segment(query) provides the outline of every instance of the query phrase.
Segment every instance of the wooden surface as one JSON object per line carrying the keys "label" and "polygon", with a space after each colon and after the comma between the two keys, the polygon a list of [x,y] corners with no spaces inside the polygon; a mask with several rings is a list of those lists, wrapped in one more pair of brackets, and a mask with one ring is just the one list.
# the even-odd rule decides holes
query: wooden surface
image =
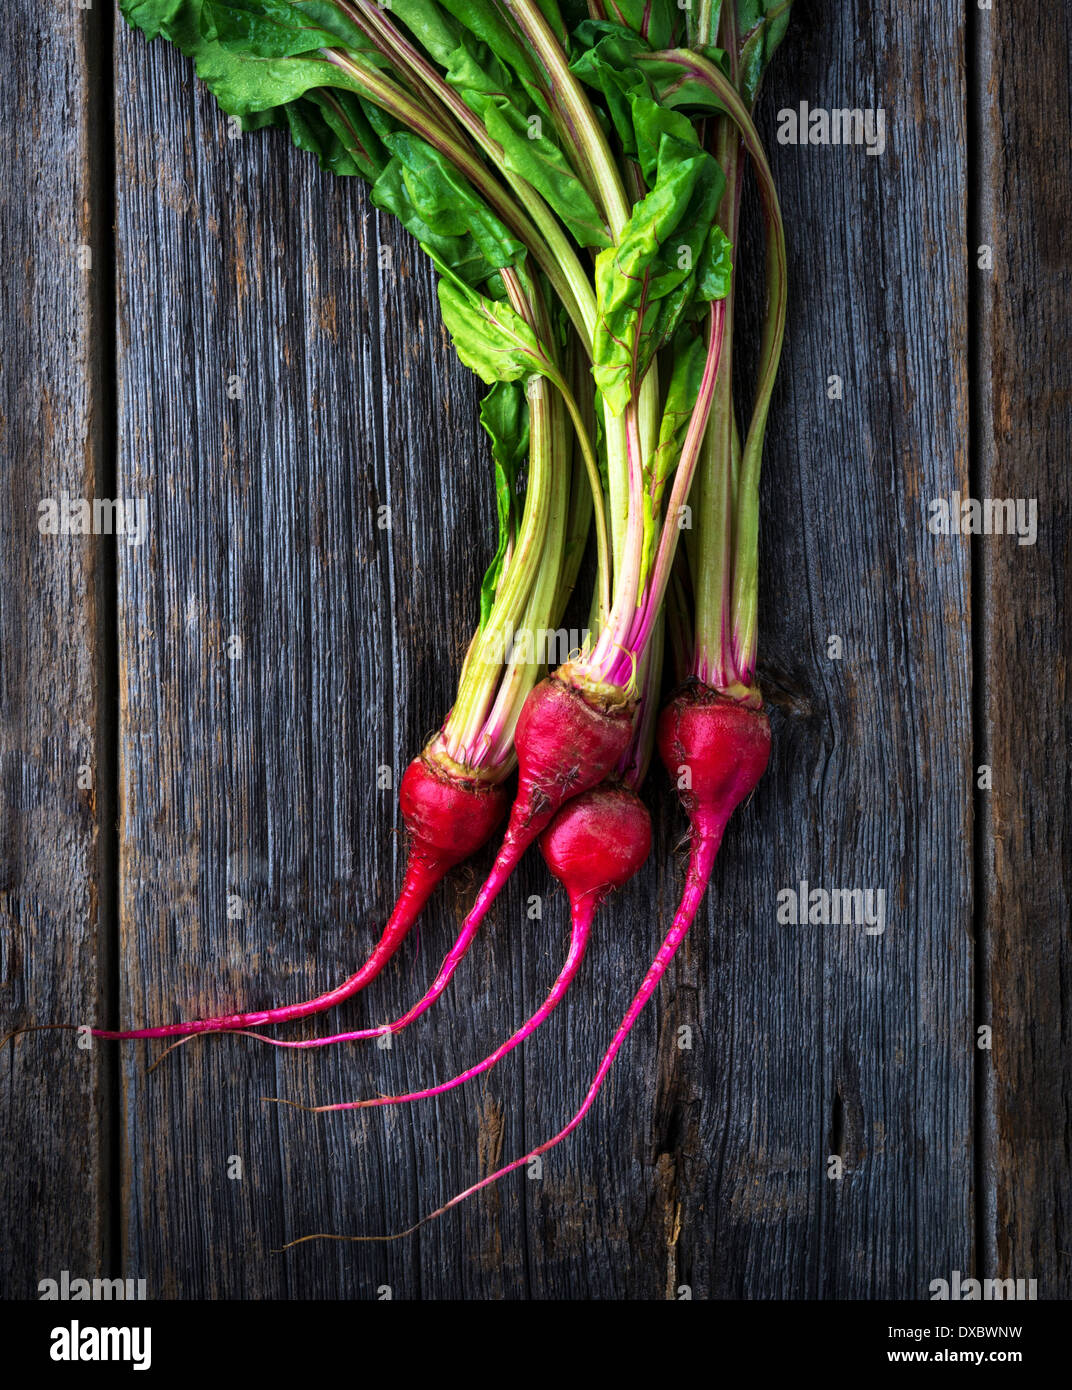
{"label": "wooden surface", "polygon": [[[790,238],[790,330],[765,458],[761,669],[776,732],[771,770],[728,834],[705,910],[585,1125],[531,1180],[521,1173],[401,1242],[276,1247],[309,1231],[399,1231],[484,1172],[548,1136],[571,1114],[673,911],[682,878],[682,821],[661,775],[651,779],[657,841],[644,875],[607,910],[569,998],[535,1038],[477,1083],[407,1111],[312,1117],[259,1098],[339,1099],[440,1080],[482,1056],[542,999],[564,950],[566,911],[535,857],[525,863],[441,1006],[393,1044],[297,1057],[228,1037],[190,1043],[148,1076],[158,1045],[78,1052],[68,1034],[35,1034],[0,1055],[0,1291],[19,1298],[62,1269],[146,1278],[149,1297],[506,1298],[922,1298],[953,1271],[1038,1279],[1041,1298],[1070,1294],[1068,782],[1068,440],[1067,19],[1054,8],[1030,25],[944,3],[916,16],[888,0],[827,15],[802,0],[760,106]],[[5,262],[26,277],[5,287],[4,452],[0,608],[3,780],[1,1024],[107,1015],[126,1026],[305,995],[347,974],[388,911],[403,865],[394,788],[379,789],[379,768],[398,776],[448,707],[492,527],[490,470],[476,418],[477,386],[446,349],[428,267],[356,183],[330,179],[276,135],[235,138],[180,56],[93,11],[47,17],[21,3],[45,68],[10,44],[5,132]],[[470,898],[471,874],[441,890],[416,942],[336,1021],[352,1026],[396,1016],[428,982]],[[149,502],[146,545],[38,537],[39,497],[104,485]],[[1039,543],[931,536],[926,505],[953,492],[1039,497]],[[776,110],[805,98],[814,106],[884,106],[887,152],[775,145]],[[777,924],[777,892],[800,881],[886,891],[886,932]],[[102,739],[96,798],[76,790],[76,762]],[[68,242],[97,237],[101,252],[88,278],[72,270]],[[994,245],[994,271],[976,269],[976,244]],[[542,920],[526,919],[528,895],[543,895]],[[114,77],[114,123],[99,119]]]}
{"label": "wooden surface", "polygon": [[982,685],[982,761],[992,765],[994,788],[983,804],[978,869],[987,907],[984,932],[987,989],[980,1003],[979,1020],[993,1023],[993,1048],[985,1066],[987,1234],[997,1264],[1031,1271],[1042,1290],[1072,1291],[1072,1149],[1072,1058],[1068,1034],[1072,965],[1070,878],[1072,835],[1068,810],[1072,701],[1068,666],[1072,634],[1072,486],[1070,482],[1072,382],[1072,228],[1058,210],[1072,180],[1068,109],[1072,56],[1072,14],[1054,5],[1023,26],[997,11],[979,28],[978,122],[984,150],[976,242],[994,245],[994,272],[979,277],[977,468],[983,494],[1038,498],[1039,538],[1036,547],[980,546],[979,591],[983,611],[977,667]]}
{"label": "wooden surface", "polygon": [[[102,548],[89,539],[38,534],[40,501],[108,495],[105,453],[108,401],[104,288],[109,282],[96,185],[102,132],[92,88],[100,53],[96,34],[73,4],[46,14],[23,5],[20,25],[5,25],[0,40],[5,109],[0,131],[4,200],[0,239],[3,351],[0,355],[0,914],[0,1036],[19,1021],[92,1017],[104,1004],[115,951],[107,926],[115,871],[107,856],[110,756],[101,705],[107,599]],[[0,1286],[5,1294],[33,1294],[38,1280],[70,1267],[91,1270],[111,1255],[112,1076],[68,1034],[41,1034],[4,1049],[0,1072],[4,1117],[0,1125]]]}

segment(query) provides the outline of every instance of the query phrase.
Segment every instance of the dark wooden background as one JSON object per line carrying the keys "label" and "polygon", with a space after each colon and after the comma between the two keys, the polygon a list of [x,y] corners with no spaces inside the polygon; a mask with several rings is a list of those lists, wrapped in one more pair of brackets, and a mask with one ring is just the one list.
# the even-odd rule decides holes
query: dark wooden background
{"label": "dark wooden background", "polygon": [[[526,862],[444,1003],[394,1045],[292,1057],[232,1037],[191,1044],[147,1076],[157,1045],[78,1051],[70,1034],[31,1035],[0,1055],[0,1291],[21,1298],[61,1271],[146,1278],[150,1297],[452,1298],[771,1298],[922,1298],[953,1271],[1037,1279],[1040,1298],[1072,1292],[1069,887],[1070,307],[1068,7],[799,3],[760,110],[785,208],[792,271],[789,333],[764,466],[763,677],[776,728],[771,771],[728,835],[705,911],[582,1131],[548,1157],[541,1182],[520,1174],[399,1243],[276,1246],[307,1231],[393,1232],[557,1128],[574,1107],[668,921],[680,887],[683,822],[661,777],[652,778],[657,840],[647,871],[607,912],[569,1000],[533,1040],[479,1082],[413,1109],[317,1118],[260,1103],[265,1094],[326,1101],[437,1080],[484,1055],[543,995],[564,950],[566,911],[535,856]],[[446,348],[428,268],[355,182],[331,180],[277,135],[236,138],[178,53],[129,33],[107,10],[17,2],[0,32],[3,326],[0,539],[0,1027],[44,1020],[147,1022],[304,996],[348,974],[388,911],[403,865],[394,791],[376,789],[380,765],[399,773],[448,707],[492,524],[490,472],[476,417],[477,386]],[[394,1017],[426,984],[464,911],[472,879],[460,874],[438,897],[420,938],[337,1023]],[[953,492],[1038,498],[1039,543],[935,538],[925,529],[927,501]],[[776,109],[805,99],[812,105],[886,108],[886,154],[774,145]],[[38,501],[62,494],[149,498],[147,544],[40,537]],[[886,934],[776,924],[776,892],[805,877],[813,884],[886,888]],[[525,919],[528,894],[546,894],[543,921]]]}

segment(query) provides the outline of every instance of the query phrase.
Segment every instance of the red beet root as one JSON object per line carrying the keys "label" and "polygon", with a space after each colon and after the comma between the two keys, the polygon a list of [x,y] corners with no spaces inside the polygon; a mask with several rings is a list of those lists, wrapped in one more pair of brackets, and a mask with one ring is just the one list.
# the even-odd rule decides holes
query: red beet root
{"label": "red beet root", "polygon": [[570,685],[557,674],[536,687],[525,704],[517,724],[515,741],[519,762],[519,784],[502,847],[474,905],[473,914],[485,912],[530,844],[545,829],[563,805],[602,782],[613,770],[628,748],[632,732],[632,711],[620,706],[608,712],[599,708],[587,694]]}
{"label": "red beet root", "polygon": [[651,997],[690,926],[703,895],[726,824],[734,808],[753,790],[768,764],[771,732],[757,690],[740,702],[697,682],[681,689],[661,715],[656,738],[660,754],[677,785],[692,825],[692,845],[687,885],[673,923],[601,1061],[580,1108],[560,1131],[526,1154],[479,1180],[424,1219],[433,1219],[563,1141],[579,1125],[590,1108],[639,1013]]}
{"label": "red beet root", "polygon": [[770,751],[770,726],[757,691],[749,701],[734,700],[697,681],[684,687],[674,696],[661,714],[657,730],[657,745],[661,759],[676,786],[692,827],[687,885],[677,917],[694,915],[706,888],[726,825],[735,807],[753,791],[766,768]]}
{"label": "red beet root", "polygon": [[598,906],[610,892],[621,888],[637,873],[647,859],[651,844],[651,821],[645,805],[627,787],[604,784],[567,803],[540,837],[540,848],[547,865],[568,892],[573,917],[591,919]]}
{"label": "red beet root", "polygon": [[399,1031],[419,1017],[443,993],[490,907],[524,853],[563,805],[597,785],[613,771],[628,747],[632,733],[632,709],[623,705],[606,712],[595,704],[596,692],[583,693],[561,677],[569,671],[561,667],[558,673],[541,681],[528,696],[515,728],[515,745],[519,766],[519,783],[503,845],[454,945],[445,958],[432,986],[410,1010],[391,1022],[378,1027],[293,1042],[264,1038],[278,1046],[300,1049],[368,1039]]}
{"label": "red beet root", "polygon": [[439,762],[422,754],[412,761],[403,777],[399,792],[401,813],[411,841],[404,884],[383,934],[361,969],[335,989],[298,1004],[129,1031],[94,1030],[94,1036],[109,1039],[155,1038],[278,1024],[330,1009],[360,991],[380,973],[410,930],[433,890],[449,870],[473,854],[488,840],[506,812],[508,798],[504,787],[454,775]]}

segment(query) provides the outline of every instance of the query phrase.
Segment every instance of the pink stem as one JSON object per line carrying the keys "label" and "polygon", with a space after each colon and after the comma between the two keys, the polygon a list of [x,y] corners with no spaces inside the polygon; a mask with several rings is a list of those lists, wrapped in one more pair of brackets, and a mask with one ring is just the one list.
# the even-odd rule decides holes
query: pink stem
{"label": "pink stem", "polygon": [[[484,1060],[449,1080],[428,1089],[404,1094],[314,1107],[319,1112],[368,1108],[411,1102],[436,1096],[459,1086],[494,1067],[498,1062],[536,1030],[558,1005],[582,962],[588,943],[591,924],[600,899],[594,896],[573,904],[570,948],[561,972],[541,1007],[506,1041]],[[265,1037],[269,1043],[277,1040]]]}
{"label": "pink stem", "polygon": [[628,513],[621,568],[615,572],[613,606],[587,665],[598,669],[601,665],[614,662],[623,634],[629,630],[640,595],[643,530],[642,500],[645,485],[641,442],[636,400],[632,398],[625,407],[624,425],[628,466]]}
{"label": "pink stem", "polygon": [[726,306],[724,300],[713,301],[710,308],[710,333],[704,372],[676,471],[658,548],[647,586],[643,604],[633,621],[628,637],[608,676],[611,681],[621,684],[629,678],[632,668],[632,654],[641,655],[662,604],[679,536],[678,512],[688,498],[712,404],[723,342]]}

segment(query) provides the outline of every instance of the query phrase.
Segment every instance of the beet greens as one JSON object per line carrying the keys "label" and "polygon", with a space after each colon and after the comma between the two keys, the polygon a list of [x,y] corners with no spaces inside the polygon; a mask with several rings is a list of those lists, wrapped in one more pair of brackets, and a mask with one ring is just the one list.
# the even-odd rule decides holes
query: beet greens
{"label": "beet greens", "polygon": [[[446,719],[403,776],[399,795],[410,846],[406,878],[380,942],[344,983],[302,1002],[135,1030],[95,1030],[99,1038],[180,1037],[284,1023],[340,1005],[370,983],[398,949],[440,880],[508,822],[497,858],[432,986],[400,1019],[298,1041],[253,1034],[281,1048],[305,1048],[378,1037],[409,1025],[444,992],[510,874],[535,840],[569,896],[572,920],[568,957],[545,1003],[487,1058],[451,1080],[414,1093],[311,1108],[379,1106],[432,1097],[488,1070],[550,1015],[580,967],[597,905],[639,871],[651,847],[650,817],[638,796],[656,743],[691,821],[691,857],[683,902],[578,1111],[557,1135],[455,1197],[440,1212],[561,1141],[581,1122],[632,1025],[697,913],[728,818],[765,771],[771,735],[756,682],[759,467],[786,319],[786,246],[774,183],[751,113],[761,78],[788,25],[790,0],[696,0],[684,8],[673,0],[393,0],[386,9],[368,0],[120,0],[130,25],[180,48],[225,112],[249,130],[278,126],[333,174],[362,178],[374,205],[396,217],[434,267],[442,318],[458,356],[487,386],[480,417],[489,441],[498,531],[479,593],[479,618]],[[735,256],[743,182],[752,168],[764,216],[766,306],[750,420],[741,438],[733,383]],[[595,555],[588,643],[552,670],[533,635],[558,628],[588,544]],[[668,642],[681,685],[659,714],[666,610]]]}

